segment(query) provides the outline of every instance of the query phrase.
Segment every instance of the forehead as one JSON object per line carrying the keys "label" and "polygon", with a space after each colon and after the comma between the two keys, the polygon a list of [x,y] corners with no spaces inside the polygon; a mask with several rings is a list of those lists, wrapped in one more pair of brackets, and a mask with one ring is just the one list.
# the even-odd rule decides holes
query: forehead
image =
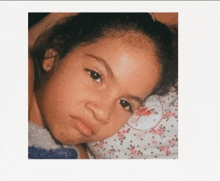
{"label": "forehead", "polygon": [[104,38],[113,38],[115,39],[120,38],[126,43],[130,44],[132,46],[139,48],[143,48],[147,46],[149,48],[150,45],[153,49],[155,46],[152,40],[146,35],[145,35],[141,32],[133,30],[119,30],[111,29],[104,32]]}
{"label": "forehead", "polygon": [[131,32],[131,33],[118,34],[114,34],[114,36],[108,36],[100,39],[95,43],[80,47],[78,50],[83,54],[90,54],[105,60],[112,70],[115,76],[116,81],[121,88],[140,95],[145,96],[151,92],[159,81],[160,73],[160,64],[158,63],[156,53],[155,55],[154,45],[150,39],[140,34],[135,33]]}

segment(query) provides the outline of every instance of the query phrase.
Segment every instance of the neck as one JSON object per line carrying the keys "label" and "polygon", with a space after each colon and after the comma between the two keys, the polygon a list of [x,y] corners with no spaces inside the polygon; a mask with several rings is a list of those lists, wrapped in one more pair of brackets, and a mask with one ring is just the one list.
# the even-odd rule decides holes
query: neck
{"label": "neck", "polygon": [[45,127],[42,117],[40,113],[39,107],[37,103],[35,94],[33,94],[32,99],[30,103],[29,109],[29,113],[28,120],[33,123],[41,127]]}

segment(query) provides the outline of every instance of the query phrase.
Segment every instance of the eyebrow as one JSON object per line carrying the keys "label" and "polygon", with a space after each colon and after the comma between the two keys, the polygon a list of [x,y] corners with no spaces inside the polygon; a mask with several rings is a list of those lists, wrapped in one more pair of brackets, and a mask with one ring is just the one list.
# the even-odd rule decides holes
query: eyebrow
{"label": "eyebrow", "polygon": [[[100,63],[106,68],[108,74],[110,74],[113,78],[114,76],[114,74],[111,68],[105,60],[101,58],[91,54],[86,54],[86,56],[88,56],[94,59],[95,59]],[[124,96],[130,99],[133,99],[134,100],[140,104],[140,107],[143,103],[144,99],[141,98],[137,96],[134,96],[129,94],[129,95]]]}
{"label": "eyebrow", "polygon": [[107,73],[113,77],[114,77],[114,74],[111,68],[105,60],[101,58],[94,55],[88,54],[85,55],[88,56],[92,58],[97,60],[98,62],[104,66],[107,71]]}

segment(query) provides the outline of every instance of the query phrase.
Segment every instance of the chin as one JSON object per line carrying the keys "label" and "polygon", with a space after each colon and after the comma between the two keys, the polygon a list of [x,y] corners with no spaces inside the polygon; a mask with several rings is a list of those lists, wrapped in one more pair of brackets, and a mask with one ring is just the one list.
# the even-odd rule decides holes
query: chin
{"label": "chin", "polygon": [[53,132],[55,133],[53,134],[56,139],[61,143],[67,145],[73,145],[80,144],[85,142],[85,139],[78,134],[74,134],[75,132],[74,133],[75,129],[74,131],[69,131],[68,133],[65,129],[64,131],[57,132]]}

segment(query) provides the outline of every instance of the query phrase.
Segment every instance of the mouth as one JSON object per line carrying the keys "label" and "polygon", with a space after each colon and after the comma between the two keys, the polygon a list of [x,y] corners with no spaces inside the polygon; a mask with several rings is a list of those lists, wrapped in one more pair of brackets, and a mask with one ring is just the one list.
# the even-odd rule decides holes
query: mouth
{"label": "mouth", "polygon": [[75,128],[83,135],[86,136],[91,136],[93,133],[95,129],[94,130],[94,126],[88,124],[86,120],[82,118],[73,116],[70,116],[74,127]]}

